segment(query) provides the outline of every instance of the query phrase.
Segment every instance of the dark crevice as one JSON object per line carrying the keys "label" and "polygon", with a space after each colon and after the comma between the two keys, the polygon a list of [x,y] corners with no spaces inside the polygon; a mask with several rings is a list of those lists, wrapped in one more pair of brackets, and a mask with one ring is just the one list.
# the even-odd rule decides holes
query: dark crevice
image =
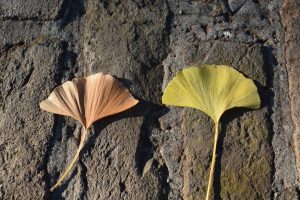
{"label": "dark crevice", "polygon": [[[71,5],[69,5],[72,0],[64,0],[62,3],[62,4],[59,11],[58,12],[57,16],[56,16],[55,20],[63,19],[66,14],[64,13],[67,13],[69,9],[68,7]],[[78,0],[74,0],[76,1]]]}
{"label": "dark crevice", "polygon": [[300,191],[299,187],[297,187],[295,188],[297,195],[296,199],[298,197],[299,200],[300,198]]}
{"label": "dark crevice", "polygon": [[89,189],[87,177],[87,170],[88,172],[86,165],[85,167],[84,160],[83,162],[80,158],[79,161],[80,166],[81,164],[82,171],[81,169],[81,173],[80,175],[83,186],[82,192],[81,192],[80,196],[80,200],[86,199],[86,195]]}
{"label": "dark crevice", "polygon": [[[170,195],[171,187],[169,183],[169,170],[160,152],[157,153],[160,155],[160,158],[163,162],[163,164],[160,164],[159,171],[160,177],[159,175],[160,181],[160,190],[159,199],[164,200],[168,200]],[[172,11],[168,2],[169,1],[166,1],[167,9],[167,15],[165,23],[165,38],[168,42],[166,44],[166,54],[160,62],[161,62],[166,59],[169,54],[171,51],[170,47],[169,49],[170,43],[170,36],[173,28],[175,15]],[[169,111],[168,108],[159,106],[159,107],[153,110],[155,111],[150,113],[152,113],[153,121],[153,128],[155,128],[161,131],[161,127],[158,119]],[[159,151],[159,145],[157,141],[153,141],[155,146],[156,151]],[[160,84],[159,90],[162,88],[163,78]],[[158,140],[162,140],[162,138],[158,138]],[[164,74],[163,70],[162,73]]]}
{"label": "dark crevice", "polygon": [[201,24],[201,27],[205,34],[207,34],[208,30],[208,25],[206,24]]}
{"label": "dark crevice", "polygon": [[259,38],[254,42],[256,43],[264,45],[266,43],[267,39],[259,39]]}
{"label": "dark crevice", "polygon": [[53,183],[52,178],[49,171],[48,170],[47,166],[50,160],[50,157],[52,153],[53,149],[57,140],[58,142],[62,136],[60,135],[62,134],[61,131],[58,134],[58,129],[60,129],[61,130],[63,125],[63,119],[60,117],[55,117],[54,119],[54,123],[51,131],[53,135],[49,139],[47,144],[46,151],[41,167],[42,167],[44,172],[44,176],[43,178],[45,181],[45,194],[44,199],[51,199],[52,193],[50,192],[50,188],[51,188]]}
{"label": "dark crevice", "polygon": [[[157,58],[155,57],[155,53],[150,52],[146,60],[139,60],[140,66],[139,70],[134,80],[135,82],[139,82],[140,91],[146,92],[140,95],[143,96],[148,100],[150,100],[153,102],[159,103],[162,101],[157,97],[161,96],[161,83],[156,81],[160,79],[163,80],[163,68],[161,64],[163,60],[167,57],[170,50],[166,47],[169,47],[170,37],[174,15],[171,11],[167,1],[165,1],[167,8],[167,14],[165,22],[164,27],[162,42],[160,48],[163,48],[162,55]],[[144,168],[148,160],[152,159],[154,155],[155,149],[155,145],[151,139],[151,135],[154,128],[159,127],[158,118],[164,114],[166,110],[164,107],[144,101],[141,101],[138,106],[141,111],[142,116],[144,116],[143,122],[140,129],[140,135],[135,155],[136,169],[138,174],[142,176]],[[135,56],[136,54],[129,46],[129,50],[132,54],[138,60],[139,56]],[[145,44],[147,49],[151,50],[150,46],[148,41],[146,40]],[[137,40],[140,36],[139,34],[142,30],[138,30],[136,34]]]}
{"label": "dark crevice", "polygon": [[[269,133],[270,137],[268,139],[272,154],[271,173],[271,182],[274,183],[275,177],[276,168],[275,167],[275,153],[272,147],[272,141],[275,134],[274,129],[274,123],[272,119],[274,104],[274,99],[275,95],[273,90],[272,89],[274,86],[274,69],[277,64],[273,53],[273,49],[270,47],[264,47],[263,51],[264,59],[264,67],[267,78],[267,83],[265,91],[266,96],[264,96],[264,98],[266,102],[268,110],[268,118],[267,118],[270,125],[268,128]],[[271,199],[274,199],[274,190],[271,190]]]}
{"label": "dark crevice", "polygon": [[120,193],[124,192],[126,190],[126,186],[124,182],[119,182]]}
{"label": "dark crevice", "polygon": [[170,189],[170,185],[168,181],[169,175],[169,173],[167,165],[165,163],[161,166],[160,166],[159,170],[160,178],[161,189],[159,197],[160,200],[168,200],[169,198]]}
{"label": "dark crevice", "polygon": [[[51,187],[50,175],[48,171],[47,165],[50,159],[50,156],[55,143],[54,140],[55,140],[54,137],[50,137],[47,144],[45,156],[44,155],[43,161],[41,167],[42,169],[39,170],[44,171],[44,175],[43,178],[45,181],[45,194],[44,199],[50,199],[51,195],[50,189]],[[52,133],[54,134],[57,121],[57,118],[54,119],[54,124],[52,128]]]}
{"label": "dark crevice", "polygon": [[22,84],[21,83],[21,87],[24,87],[29,81],[34,70],[34,68],[31,68],[29,71],[29,72],[25,77]]}
{"label": "dark crevice", "polygon": [[223,14],[227,16],[225,18],[228,22],[229,18],[229,15],[233,15],[232,9],[231,11],[228,1],[229,0],[224,0],[220,1],[220,2],[223,8]]}
{"label": "dark crevice", "polygon": [[167,7],[167,11],[168,13],[166,19],[165,25],[166,35],[168,38],[168,42],[170,42],[170,35],[173,27],[172,27],[174,20],[174,14],[171,10],[170,5],[169,6],[168,1],[166,1]]}
{"label": "dark crevice", "polygon": [[58,65],[60,66],[58,70],[59,77],[56,80],[56,82],[61,83],[61,81],[65,80],[69,80],[75,77],[75,74],[77,70],[76,67],[75,67],[78,55],[74,52],[72,50],[69,43],[64,41],[62,43],[62,53],[59,58],[59,62]]}
{"label": "dark crevice", "polygon": [[75,67],[77,59],[77,54],[70,50],[65,50],[65,52],[63,56],[64,58],[64,63],[62,67],[65,69],[63,69],[64,73],[64,78],[68,79],[69,80],[75,77],[75,75],[77,71],[76,67]]}
{"label": "dark crevice", "polygon": [[66,26],[78,18],[82,17],[85,13],[84,0],[75,0],[77,1],[71,0],[65,0],[59,13],[60,24],[62,27],[62,28]]}

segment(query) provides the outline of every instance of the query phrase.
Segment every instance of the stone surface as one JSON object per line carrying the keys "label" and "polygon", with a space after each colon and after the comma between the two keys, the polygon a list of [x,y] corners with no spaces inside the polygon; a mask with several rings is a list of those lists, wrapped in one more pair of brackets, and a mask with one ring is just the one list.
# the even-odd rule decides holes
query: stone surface
{"label": "stone surface", "polygon": [[282,11],[284,29],[286,30],[285,35],[285,56],[286,66],[288,74],[289,92],[289,97],[291,109],[290,108],[291,113],[290,113],[293,125],[292,129],[293,135],[293,145],[296,153],[298,172],[298,180],[300,177],[300,107],[299,102],[300,94],[299,90],[300,84],[299,78],[300,72],[300,66],[299,62],[300,58],[300,54],[298,50],[297,50],[300,44],[300,14],[299,10],[300,6],[300,1],[292,1],[288,0],[283,3]]}
{"label": "stone surface", "polygon": [[13,46],[6,50],[0,57],[1,69],[6,72],[1,74],[1,92],[0,97],[1,113],[0,130],[1,134],[0,139],[1,154],[0,155],[2,199],[30,199],[34,197],[38,199],[44,198],[46,194],[45,190],[49,184],[46,180],[48,175],[44,169],[46,164],[47,148],[51,139],[51,128],[54,123],[54,117],[39,111],[39,102],[44,99],[57,83],[56,81],[61,75],[60,67],[64,50],[63,42],[54,40],[49,40],[40,42],[30,45],[21,45]]}
{"label": "stone surface", "polygon": [[[299,199],[297,171],[294,150],[298,150],[298,101],[299,73],[297,48],[299,41],[299,6],[297,1],[283,0],[268,1],[264,0],[254,1],[237,0],[221,1],[216,0],[194,1],[157,1],[135,0],[126,1],[114,0],[105,1],[87,0],[12,1],[2,0],[0,4],[0,199],[148,199],[171,200],[204,199],[208,177],[212,150],[212,122],[206,115],[193,109],[161,106],[162,91],[177,72],[187,66],[208,63],[230,65],[256,81],[262,100],[262,108],[258,110],[235,109],[225,113],[222,120],[214,187],[214,199]],[[135,107],[117,115],[106,118],[95,123],[78,162],[71,175],[58,189],[50,194],[49,189],[55,182],[73,157],[78,145],[80,124],[72,119],[47,113],[39,109],[39,102],[47,97],[55,86],[73,78],[92,74],[98,72],[111,73],[125,84],[141,102]]]}
{"label": "stone surface", "polygon": [[63,8],[63,5],[66,4],[67,0],[56,0],[52,1],[42,0],[29,0],[25,1],[21,0],[16,0],[12,1],[8,0],[2,0],[0,3],[0,18],[9,19],[25,20],[29,19],[40,20],[50,20],[57,19],[59,15],[59,12],[61,12]]}
{"label": "stone surface", "polygon": [[236,12],[244,5],[246,1],[244,0],[245,1],[241,0],[228,0],[228,5],[230,9],[232,12]]}
{"label": "stone surface", "polygon": [[[287,45],[286,41],[292,31],[285,28],[286,31],[283,33],[277,30],[276,32],[277,40],[273,49],[276,61],[274,67],[274,76],[273,80],[274,94],[274,98],[273,113],[272,117],[274,134],[272,141],[274,152],[274,166],[275,170],[274,177],[274,199],[298,199],[299,183],[299,179],[297,175],[297,169],[295,161],[295,150],[293,140],[294,129],[291,112],[296,111],[291,107],[291,103],[289,94],[298,91],[290,88],[293,83],[289,81],[291,74],[290,68],[287,61],[287,57],[292,56],[285,53],[291,48]],[[290,5],[290,1],[282,1],[283,5],[280,8],[280,17],[279,14],[274,15],[274,19],[283,19],[282,24],[276,22],[279,27],[284,26],[283,28],[289,25],[288,21],[293,21],[292,15],[285,15],[286,11],[286,5]],[[292,7],[296,9],[294,13],[297,15],[297,8],[292,6]],[[277,8],[276,7],[273,3],[273,8]],[[297,53],[294,50],[292,54]],[[294,40],[295,43],[298,40]]]}

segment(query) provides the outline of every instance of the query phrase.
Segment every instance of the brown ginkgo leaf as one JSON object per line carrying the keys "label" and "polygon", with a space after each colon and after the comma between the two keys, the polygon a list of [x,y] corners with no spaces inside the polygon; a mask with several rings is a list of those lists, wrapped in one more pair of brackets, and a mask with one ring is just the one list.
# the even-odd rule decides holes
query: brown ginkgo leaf
{"label": "brown ginkgo leaf", "polygon": [[59,186],[69,173],[76,162],[79,158],[79,154],[83,147],[88,133],[87,130],[92,124],[94,122],[104,117],[118,113],[130,108],[137,104],[138,102],[131,94],[126,87],[125,87],[116,79],[110,75],[101,73],[82,78],[76,78],[71,81],[68,81],[55,88],[48,98],[40,103],[40,108],[46,111],[53,113],[72,117],[80,122],[83,126],[81,132],[80,143],[76,153],[73,159],[65,172],[57,182],[50,190],[52,191]]}

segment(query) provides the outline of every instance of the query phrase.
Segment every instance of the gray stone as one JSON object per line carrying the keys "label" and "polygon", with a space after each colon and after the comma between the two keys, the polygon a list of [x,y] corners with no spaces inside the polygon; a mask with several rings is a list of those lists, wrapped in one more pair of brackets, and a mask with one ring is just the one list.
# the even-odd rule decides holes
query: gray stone
{"label": "gray stone", "polygon": [[52,133],[51,129],[54,123],[54,117],[44,112],[41,112],[38,105],[41,100],[46,97],[56,84],[55,80],[59,75],[60,70],[59,66],[61,57],[63,53],[63,47],[61,41],[47,41],[39,42],[30,46],[25,45],[13,46],[0,57],[1,69],[6,72],[1,74],[1,93],[0,102],[1,108],[0,113],[1,117],[0,126],[0,147],[1,151],[0,158],[1,174],[0,176],[3,199],[30,199],[33,197],[39,199],[47,197],[47,178],[48,174],[45,168],[47,161],[47,150]]}
{"label": "gray stone", "polygon": [[291,104],[291,113],[293,124],[294,133],[293,137],[297,159],[297,163],[299,171],[300,176],[300,153],[299,149],[300,141],[300,123],[299,119],[300,115],[299,111],[300,109],[299,103],[300,93],[298,89],[300,86],[299,78],[298,76],[300,73],[299,63],[298,62],[300,58],[300,54],[297,50],[300,43],[299,41],[300,37],[300,22],[299,24],[300,14],[297,8],[299,8],[300,4],[299,2],[286,1],[282,10],[283,16],[283,20],[285,29],[287,30],[285,40],[285,44],[287,48],[286,53],[286,65],[289,77],[289,84],[290,90],[289,92]]}
{"label": "gray stone", "polygon": [[228,0],[228,4],[230,8],[231,11],[234,12],[238,11],[243,5],[246,1],[244,0]]}
{"label": "gray stone", "polygon": [[18,19],[25,20],[29,19],[42,20],[52,20],[57,19],[61,10],[66,2],[66,0],[51,1],[43,0],[28,0],[30,1],[16,0],[13,1],[9,0],[2,0],[0,3],[0,18],[9,19]]}
{"label": "gray stone", "polygon": [[[278,60],[280,65],[275,72],[275,76],[278,81],[275,85],[277,88],[275,95],[274,118],[275,135],[273,143],[275,148],[275,157],[276,177],[275,182],[276,184],[275,199],[297,199],[297,191],[295,188],[299,187],[299,171],[300,167],[299,146],[299,95],[299,66],[298,61],[300,57],[299,51],[294,50],[299,47],[300,28],[299,21],[300,17],[298,1],[287,1],[289,0],[283,2],[281,9],[283,26],[286,31],[284,35],[280,35],[282,39],[279,43],[279,52],[282,58]],[[296,160],[295,158],[294,151],[296,155]]]}
{"label": "gray stone", "polygon": [[39,36],[41,31],[41,27],[42,26],[37,23],[33,23],[29,21],[18,21],[6,20],[0,23],[0,44],[1,46],[10,45],[14,45],[20,43],[27,43],[33,40]]}
{"label": "gray stone", "polygon": [[[0,1],[0,199],[171,199],[202,199],[205,195],[212,148],[212,122],[205,114],[190,108],[165,107],[161,105],[162,91],[178,71],[190,65],[200,66],[205,63],[226,64],[234,67],[255,81],[259,88],[263,103],[262,108],[254,111],[235,109],[223,115],[214,188],[215,199],[298,199],[297,189],[299,185],[294,147],[299,143],[291,138],[297,135],[298,97],[297,44],[299,25],[297,3],[288,0],[230,1],[207,0],[203,1],[148,1],[142,0],[122,1],[118,0],[104,1],[89,0],[85,1],[35,1]],[[39,102],[47,97],[55,86],[75,77],[85,76],[97,72],[109,73],[120,79],[140,101],[137,106],[123,113],[96,122],[90,131],[89,137],[78,162],[72,173],[57,190],[50,194],[49,190],[72,159],[78,145],[80,124],[74,120],[67,117],[54,115],[40,110]]]}

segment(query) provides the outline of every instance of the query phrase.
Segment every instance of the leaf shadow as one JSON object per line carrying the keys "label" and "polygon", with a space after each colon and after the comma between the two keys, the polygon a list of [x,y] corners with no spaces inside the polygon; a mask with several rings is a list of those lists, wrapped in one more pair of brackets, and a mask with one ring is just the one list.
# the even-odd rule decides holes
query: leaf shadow
{"label": "leaf shadow", "polygon": [[146,164],[148,160],[152,159],[154,155],[154,148],[155,148],[153,143],[151,140],[152,130],[155,128],[160,128],[160,124],[158,120],[160,117],[167,113],[169,109],[167,107],[160,105],[144,101],[142,107],[143,107],[145,112],[144,112],[142,116],[144,117],[140,130],[138,143],[135,155],[136,168],[138,175],[142,176],[143,171]]}

